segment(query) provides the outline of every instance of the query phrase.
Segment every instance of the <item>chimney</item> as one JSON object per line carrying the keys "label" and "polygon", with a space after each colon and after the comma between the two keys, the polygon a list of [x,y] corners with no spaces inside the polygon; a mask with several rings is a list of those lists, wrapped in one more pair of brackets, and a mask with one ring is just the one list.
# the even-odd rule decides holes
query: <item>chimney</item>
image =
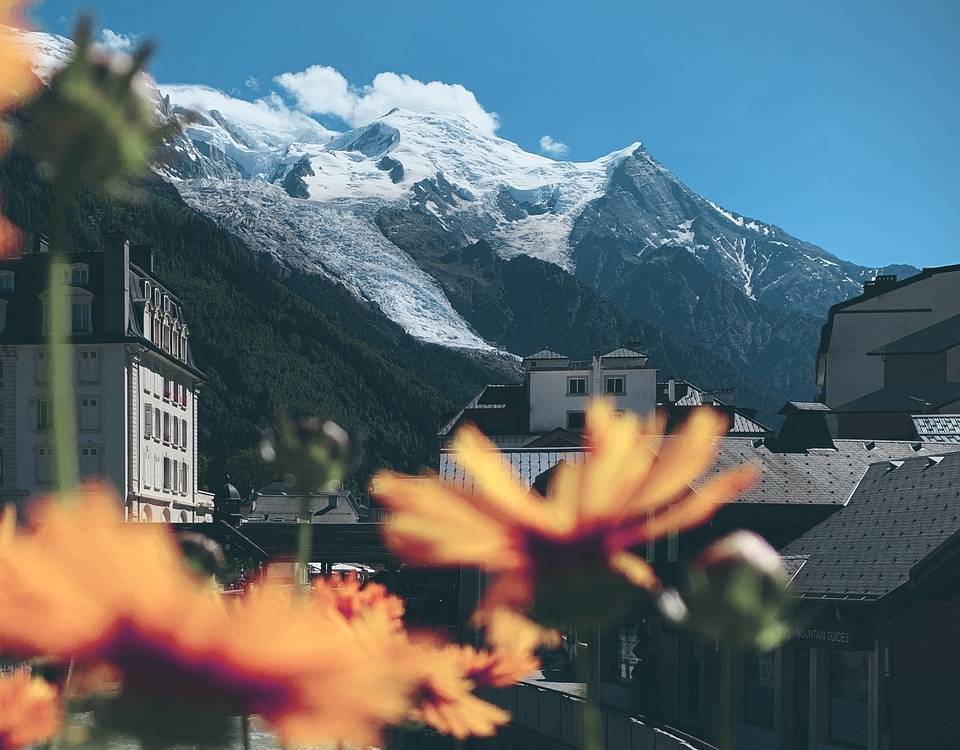
{"label": "chimney", "polygon": [[131,246],[131,259],[142,269],[151,274],[155,274],[155,257],[152,244],[148,243],[141,243],[136,245]]}
{"label": "chimney", "polygon": [[872,280],[863,283],[863,295],[870,297],[886,292],[896,284],[897,280],[897,275],[893,274],[884,274],[875,276]]}
{"label": "chimney", "polygon": [[778,413],[785,417],[776,441],[787,450],[805,450],[809,448],[836,448],[826,418],[832,412],[826,405],[816,402],[788,402]]}
{"label": "chimney", "polygon": [[129,277],[130,245],[128,240],[119,233],[111,233],[105,237],[103,269],[104,289],[103,307],[104,311],[104,331],[109,334],[125,336],[129,328]]}

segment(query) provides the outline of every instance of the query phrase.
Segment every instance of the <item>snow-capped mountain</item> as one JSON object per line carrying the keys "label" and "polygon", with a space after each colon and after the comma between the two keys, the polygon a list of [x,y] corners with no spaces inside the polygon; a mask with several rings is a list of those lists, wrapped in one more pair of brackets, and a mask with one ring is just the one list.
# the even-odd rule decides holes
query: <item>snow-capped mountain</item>
{"label": "snow-capped mountain", "polygon": [[[600,294],[622,315],[650,322],[709,348],[744,370],[760,371],[785,389],[810,388],[808,373],[818,324],[830,304],[859,293],[862,282],[879,271],[850,263],[773,225],[732,212],[689,189],[638,142],[590,162],[561,161],[528,152],[516,144],[486,132],[458,114],[393,110],[354,130],[335,132],[286,104],[277,94],[249,102],[201,85],[160,85],[157,96],[161,116],[181,118],[184,131],[164,145],[156,167],[188,204],[290,269],[323,274],[340,282],[421,340],[470,349],[509,348],[509,326],[526,325],[505,315],[497,322],[491,288],[501,289],[509,260],[523,255],[545,262],[542,272],[568,274]],[[36,34],[48,57],[62,56],[63,39]],[[915,272],[905,265],[894,272]]]}

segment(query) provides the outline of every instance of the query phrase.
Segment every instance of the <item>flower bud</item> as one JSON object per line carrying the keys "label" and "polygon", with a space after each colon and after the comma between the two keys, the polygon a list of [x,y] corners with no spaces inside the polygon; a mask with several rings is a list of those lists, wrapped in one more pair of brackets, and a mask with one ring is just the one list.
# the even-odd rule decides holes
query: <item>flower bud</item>
{"label": "flower bud", "polygon": [[260,453],[264,461],[275,464],[286,482],[292,484],[299,492],[306,493],[328,491],[332,489],[342,480],[349,455],[349,438],[345,430],[333,421],[325,421],[312,417],[293,421],[283,419],[279,424],[276,434],[265,436],[260,447]]}
{"label": "flower bud", "polygon": [[684,600],[688,611],[687,625],[704,637],[740,648],[773,648],[787,636],[790,630],[784,620],[789,600],[786,590],[789,580],[778,554],[766,541],[753,532],[737,531],[715,542],[704,551],[689,571]]}

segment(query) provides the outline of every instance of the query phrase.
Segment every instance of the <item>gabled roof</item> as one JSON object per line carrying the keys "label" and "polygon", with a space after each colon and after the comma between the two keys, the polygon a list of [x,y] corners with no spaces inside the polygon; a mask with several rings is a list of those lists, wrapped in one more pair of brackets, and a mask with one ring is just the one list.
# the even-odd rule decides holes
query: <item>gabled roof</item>
{"label": "gabled roof", "polygon": [[[746,463],[756,463],[762,471],[759,482],[739,499],[739,504],[843,506],[867,468],[874,462],[929,455],[933,453],[960,451],[960,446],[928,445],[899,441],[835,440],[835,448],[812,448],[805,451],[779,451],[767,441],[755,438],[726,436],[720,440],[718,458],[713,471],[717,472]],[[561,460],[579,463],[585,460],[588,451],[582,448],[558,449],[520,449],[502,451],[502,460],[511,467],[526,487],[531,487],[538,477]],[[454,451],[445,450],[440,453],[440,478],[468,491],[473,489],[473,481],[456,463]]]}
{"label": "gabled roof", "polygon": [[955,315],[868,352],[869,355],[933,354],[942,352],[960,344],[960,315]]}
{"label": "gabled roof", "polygon": [[944,544],[955,544],[960,530],[960,453],[952,452],[935,460],[929,457],[909,458],[902,461],[877,463],[870,466],[846,506],[785,547],[782,554],[808,558],[793,578],[793,591],[803,598],[878,600],[910,582],[919,566],[932,555],[941,553]]}
{"label": "gabled roof", "polygon": [[890,385],[835,408],[833,411],[839,413],[862,412],[876,412],[903,413],[921,412],[925,410],[926,404],[935,409],[960,401],[960,383],[918,383]]}
{"label": "gabled roof", "polygon": [[548,349],[542,349],[542,350],[526,356],[522,359],[531,360],[545,360],[566,359],[570,358],[566,355],[560,354]]}
{"label": "gabled roof", "polygon": [[951,415],[942,414],[932,415],[912,415],[912,420],[919,439],[928,442],[939,443],[960,444],[960,415],[955,414]]}
{"label": "gabled roof", "polygon": [[649,355],[624,347],[620,347],[602,356],[605,358],[645,358]]}
{"label": "gabled roof", "polygon": [[471,417],[480,418],[479,413],[486,410],[521,411],[529,409],[525,384],[487,384],[459,411],[437,432],[440,437],[450,434],[457,426]]}

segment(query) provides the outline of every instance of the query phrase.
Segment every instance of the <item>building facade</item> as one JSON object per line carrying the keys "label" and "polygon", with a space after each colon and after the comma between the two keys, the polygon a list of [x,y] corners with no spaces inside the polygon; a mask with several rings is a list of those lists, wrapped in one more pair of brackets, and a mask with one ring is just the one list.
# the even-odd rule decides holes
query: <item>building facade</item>
{"label": "building facade", "polygon": [[[101,252],[70,252],[65,257],[70,296],[71,342],[74,365],[78,459],[82,478],[102,478],[116,489],[128,520],[190,522],[206,520],[211,510],[209,500],[198,492],[196,480],[198,397],[203,378],[191,355],[190,333],[179,298],[154,275],[149,248],[133,248],[121,237],[110,237]],[[0,424],[3,428],[0,455],[0,499],[17,501],[53,490],[52,413],[43,308],[50,256],[45,240],[38,238],[20,258],[0,260]]]}
{"label": "building facade", "polygon": [[905,439],[913,435],[910,414],[935,413],[955,413],[960,407],[960,265],[926,269],[914,276],[898,281],[895,276],[881,276],[865,284],[863,294],[832,306],[822,331],[816,370],[816,381],[821,390],[821,400],[834,411],[834,432],[842,437]]}

